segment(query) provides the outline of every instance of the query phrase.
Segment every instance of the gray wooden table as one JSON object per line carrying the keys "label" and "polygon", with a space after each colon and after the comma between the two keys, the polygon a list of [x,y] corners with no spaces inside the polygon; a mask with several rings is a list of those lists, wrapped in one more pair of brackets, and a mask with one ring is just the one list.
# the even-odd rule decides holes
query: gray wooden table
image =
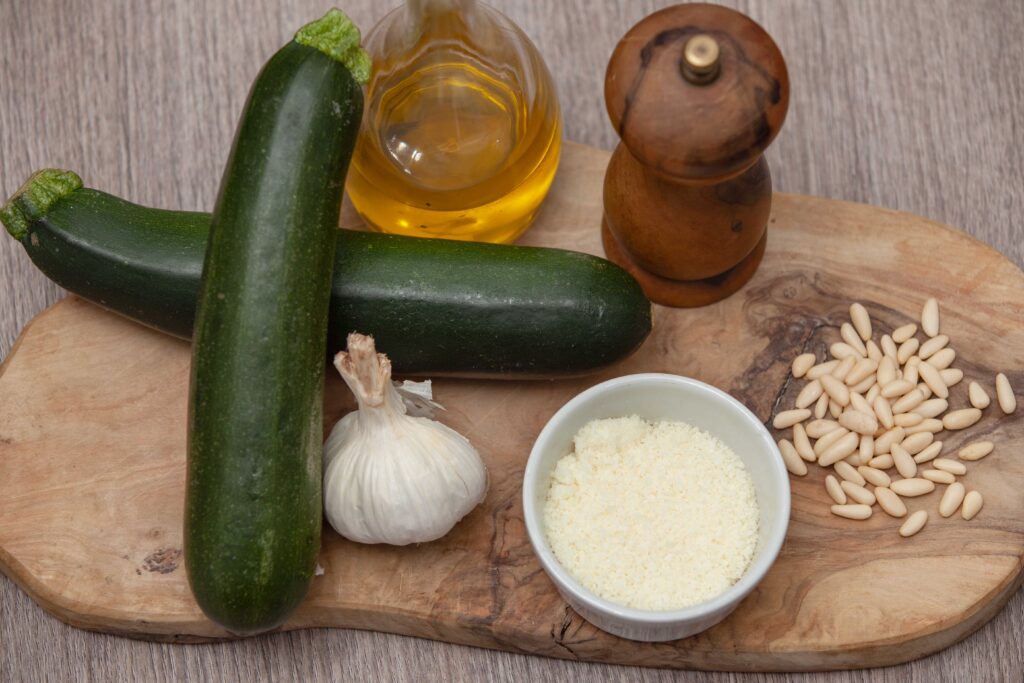
{"label": "gray wooden table", "polygon": [[[1019,0],[745,0],[728,3],[752,15],[774,35],[787,59],[793,85],[789,120],[769,153],[778,190],[836,197],[905,210],[950,223],[995,246],[1019,265],[1024,259],[1024,4]],[[0,193],[10,195],[34,168],[60,166],[77,170],[88,184],[153,206],[209,209],[243,98],[261,64],[301,23],[323,12],[326,4],[312,0],[130,0],[0,0]],[[273,635],[234,643],[184,646],[140,642],[72,629],[46,614],[5,578],[0,578],[0,681],[79,680],[371,680],[489,679],[558,680],[735,680],[743,675],[665,672],[540,659],[373,633],[325,630]],[[663,3],[652,0],[494,0],[538,43],[560,88],[567,138],[609,148],[617,141],[603,111],[602,78],[613,43],[630,25]],[[858,681],[1019,680],[1024,678],[1024,597],[1019,593],[992,622],[962,643],[922,661],[882,670],[807,676],[816,680]],[[14,241],[0,237],[0,358],[5,357],[26,321],[63,294],[36,271]],[[392,1],[350,0],[343,7],[361,26],[370,27]],[[784,680],[784,676],[750,675],[749,680]]]}

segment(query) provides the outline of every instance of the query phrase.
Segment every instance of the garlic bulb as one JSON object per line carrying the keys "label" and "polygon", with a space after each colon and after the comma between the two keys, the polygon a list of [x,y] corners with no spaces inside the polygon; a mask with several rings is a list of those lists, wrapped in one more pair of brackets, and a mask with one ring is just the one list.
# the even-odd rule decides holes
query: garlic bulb
{"label": "garlic bulb", "polygon": [[372,337],[352,333],[348,338],[348,350],[335,356],[335,365],[358,400],[358,409],[337,422],[325,444],[324,465],[324,500],[327,519],[336,531],[352,541],[398,545],[431,541],[443,536],[462,518],[481,502],[487,490],[487,471],[479,455],[466,438],[436,420],[408,415],[405,404],[391,381],[391,363],[384,354],[377,354]]}

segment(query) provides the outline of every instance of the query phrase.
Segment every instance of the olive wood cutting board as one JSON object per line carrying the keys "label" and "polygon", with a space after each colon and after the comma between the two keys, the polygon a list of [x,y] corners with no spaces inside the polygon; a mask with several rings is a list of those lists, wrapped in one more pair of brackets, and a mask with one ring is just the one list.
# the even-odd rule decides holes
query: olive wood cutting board
{"label": "olive wood cutting board", "polygon": [[[984,435],[998,443],[995,454],[971,465],[964,483],[983,492],[986,506],[975,520],[943,519],[935,512],[941,489],[908,505],[931,510],[929,526],[909,541],[896,534],[900,522],[879,512],[863,523],[831,516],[821,468],[793,481],[792,521],[783,551],[765,580],[727,620],[703,634],[672,643],[648,644],[622,640],[597,630],[569,609],[541,569],[527,540],[521,510],[521,477],[532,442],[550,416],[575,393],[616,375],[656,371],[695,377],[732,393],[765,421],[792,404],[801,382],[787,382],[789,363],[800,351],[815,350],[822,357],[854,299],[863,302],[882,332],[915,319],[927,296],[941,301],[943,331],[951,336],[966,380],[952,390],[951,407],[965,407],[967,380],[978,379],[991,391],[995,372],[1005,371],[1016,388],[1024,387],[1024,273],[995,251],[956,230],[912,215],[834,200],[776,194],[770,223],[767,254],[755,277],[733,297],[704,309],[655,309],[654,333],[634,356],[597,376],[557,381],[435,380],[435,397],[448,409],[441,418],[475,443],[490,469],[491,487],[484,503],[442,540],[414,547],[365,546],[343,540],[325,525],[321,567],[307,600],[284,628],[339,627],[377,630],[537,655],[652,666],[739,670],[807,670],[888,665],[929,654],[961,639],[989,620],[1020,585],[1024,542],[1024,410],[1005,418],[994,403],[970,433],[945,433],[945,452]],[[0,568],[43,607],[74,626],[146,638],[186,642],[231,637],[204,617],[190,595],[181,556],[189,346],[70,296],[34,318],[0,369]],[[568,144],[551,196],[524,242],[600,253],[601,191],[607,152]],[[332,369],[327,389],[325,430],[354,406],[348,391]]]}

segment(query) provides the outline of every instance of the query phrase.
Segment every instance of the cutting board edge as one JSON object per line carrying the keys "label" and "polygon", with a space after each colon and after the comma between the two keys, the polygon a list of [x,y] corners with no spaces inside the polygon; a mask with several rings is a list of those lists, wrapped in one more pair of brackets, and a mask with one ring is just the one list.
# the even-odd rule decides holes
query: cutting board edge
{"label": "cutting board edge", "polygon": [[[522,638],[523,634],[489,631],[486,638],[472,630],[458,628],[458,623],[448,625],[450,632],[432,636],[426,634],[439,626],[417,616],[407,623],[412,627],[399,629],[383,624],[368,623],[348,626],[327,626],[316,623],[291,622],[259,636],[272,636],[292,631],[341,628],[349,630],[373,631],[512,653],[605,664],[684,670],[789,673],[879,668],[906,663],[932,655],[968,637],[990,621],[1020,587],[1024,578],[1024,567],[1018,562],[1016,575],[1011,577],[993,598],[980,600],[972,606],[975,610],[965,619],[948,624],[945,628],[926,628],[908,639],[880,641],[843,649],[773,651],[744,654],[741,665],[722,662],[709,666],[694,662],[683,666],[648,664],[620,657],[580,658],[567,646],[555,640],[556,648],[543,650],[505,644]],[[0,571],[14,582],[42,609],[64,623],[76,628],[135,640],[181,644],[200,644],[230,642],[240,639],[225,631],[200,635],[194,631],[218,628],[211,623],[187,618],[174,625],[179,629],[158,632],[142,631],[140,627],[152,628],[155,622],[125,617],[123,612],[115,610],[86,619],[69,604],[63,604],[48,591],[35,589],[34,583],[14,570],[8,554],[0,546]],[[400,615],[376,610],[371,616],[383,622]],[[715,653],[708,651],[700,654],[706,657]],[[101,618],[111,619],[99,624]]]}
{"label": "cutting board edge", "polygon": [[[8,369],[11,362],[33,326],[39,321],[52,314],[54,310],[65,302],[73,298],[81,298],[74,294],[68,293],[67,295],[50,304],[33,316],[22,328],[19,332],[6,356],[0,360],[0,379],[2,379]],[[0,449],[4,444],[0,442]]]}
{"label": "cutting board edge", "polygon": [[[878,206],[862,202],[818,195],[808,195],[784,192],[774,192],[773,197],[781,196],[797,202],[802,202],[808,200],[832,203],[850,207],[857,211],[883,212],[892,216],[926,223],[932,228],[937,228],[955,235],[959,238],[965,238],[977,247],[985,250],[999,257],[1002,267],[1007,268],[1024,284],[1024,268],[1018,265],[999,249],[967,232],[955,226],[942,221],[904,210]],[[771,238],[769,234],[769,249]]]}

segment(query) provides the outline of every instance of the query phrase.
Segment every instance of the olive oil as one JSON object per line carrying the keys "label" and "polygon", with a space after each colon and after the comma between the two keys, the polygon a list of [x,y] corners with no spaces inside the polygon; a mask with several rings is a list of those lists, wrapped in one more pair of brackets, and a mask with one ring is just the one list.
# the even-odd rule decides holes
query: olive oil
{"label": "olive oil", "polygon": [[560,111],[550,74],[530,40],[504,16],[484,4],[465,0],[414,0],[388,14],[369,34],[364,44],[374,61],[374,72],[368,87],[367,110],[346,185],[355,209],[372,228],[388,233],[510,243],[530,226],[551,184],[559,161],[561,129]]}

